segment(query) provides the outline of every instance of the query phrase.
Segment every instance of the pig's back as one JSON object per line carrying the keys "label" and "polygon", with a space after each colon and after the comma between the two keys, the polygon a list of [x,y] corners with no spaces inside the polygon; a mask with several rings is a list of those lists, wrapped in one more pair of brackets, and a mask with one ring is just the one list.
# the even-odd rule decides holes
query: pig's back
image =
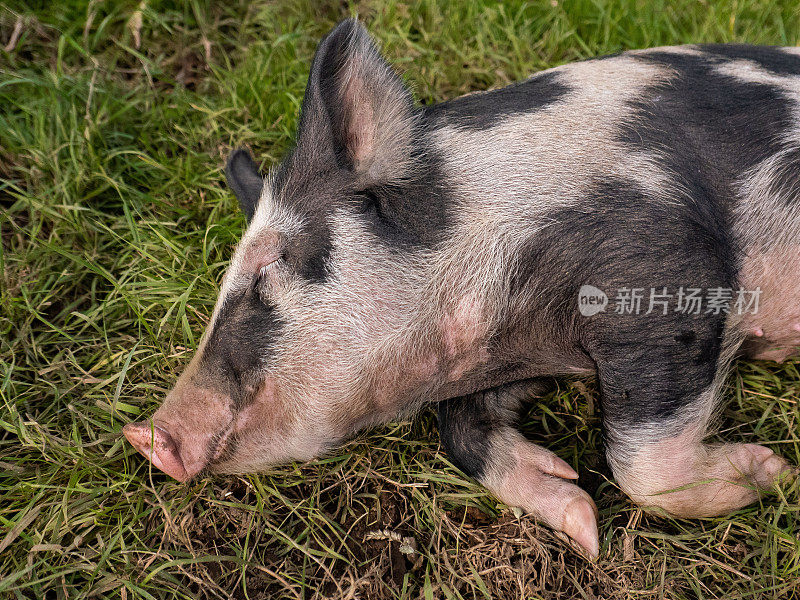
{"label": "pig's back", "polygon": [[[512,227],[533,232],[550,223],[547,214],[576,206],[595,211],[603,206],[601,190],[635,187],[647,201],[702,206],[732,227],[737,220],[752,228],[751,218],[766,219],[784,227],[798,201],[800,162],[800,49],[733,45],[660,47],[569,64],[539,73],[528,80],[502,89],[469,95],[424,109],[424,118],[432,144],[438,150],[465,221],[497,232]],[[763,205],[774,204],[774,210],[764,212]]]}

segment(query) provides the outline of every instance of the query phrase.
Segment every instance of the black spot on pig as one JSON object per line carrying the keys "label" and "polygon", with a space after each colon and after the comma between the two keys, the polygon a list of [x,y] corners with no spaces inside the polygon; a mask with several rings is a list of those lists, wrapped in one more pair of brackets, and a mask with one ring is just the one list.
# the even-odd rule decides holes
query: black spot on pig
{"label": "black spot on pig", "polygon": [[328,221],[331,206],[315,206],[313,200],[315,196],[314,191],[303,195],[290,203],[294,213],[302,219],[303,225],[302,229],[289,237],[285,253],[285,260],[299,275],[309,282],[318,283],[324,283],[330,274],[328,266],[332,248],[332,235]]}
{"label": "black spot on pig", "polygon": [[791,53],[779,47],[771,46],[753,46],[738,44],[704,44],[698,46],[701,50],[712,56],[732,60],[747,60],[755,63],[759,66],[776,74],[785,75],[800,75],[800,56]]}
{"label": "black spot on pig", "polygon": [[697,337],[694,331],[684,331],[679,334],[675,336],[675,340],[683,344],[688,345],[696,341]]}
{"label": "black spot on pig", "polygon": [[328,262],[332,249],[330,229],[324,224],[318,224],[317,226],[304,232],[304,235],[294,237],[290,243],[287,258],[290,263],[294,262],[299,275],[309,282],[318,283],[324,283],[329,275]]}
{"label": "black spot on pig", "polygon": [[213,324],[202,354],[202,368],[198,370],[206,375],[209,386],[228,392],[238,407],[247,401],[246,388],[258,385],[264,360],[269,358],[272,347],[279,334],[281,323],[273,306],[263,301],[258,293],[255,282],[244,291],[227,295]]}
{"label": "black spot on pig", "polygon": [[794,125],[793,114],[795,104],[777,87],[765,84],[746,82],[718,73],[714,68],[725,61],[713,57],[653,52],[635,56],[640,60],[658,64],[676,70],[677,76],[664,83],[652,86],[632,104],[635,113],[622,125],[620,139],[632,149],[657,153],[662,164],[686,190],[699,210],[719,211],[719,204],[730,204],[736,196],[731,184],[745,171],[781,149],[787,132]]}
{"label": "black spot on pig", "polygon": [[451,462],[464,473],[476,479],[480,479],[484,475],[491,452],[490,435],[497,426],[492,417],[483,393],[439,401],[437,405],[439,430],[441,443]]}
{"label": "black spot on pig", "polygon": [[556,72],[545,72],[529,79],[500,89],[474,93],[424,108],[424,115],[438,126],[453,125],[465,129],[482,130],[489,129],[508,116],[531,112],[558,101],[569,92],[569,87],[560,82]]}
{"label": "black spot on pig", "polygon": [[373,187],[355,194],[356,211],[361,212],[370,229],[378,240],[391,250],[402,252],[424,249],[432,249],[448,238],[454,224],[454,195],[447,183],[439,153],[431,148],[424,151],[420,148],[415,155],[408,177],[401,183]]}
{"label": "black spot on pig", "polygon": [[[649,197],[632,182],[611,179],[596,182],[580,206],[558,209],[546,215],[551,224],[526,243],[514,294],[523,294],[528,287],[538,290],[529,315],[545,328],[544,339],[573,339],[593,359],[598,371],[605,417],[619,424],[644,423],[671,416],[694,399],[712,382],[721,346],[725,314],[677,312],[673,301],[665,315],[660,305],[648,313],[651,289],[675,294],[678,288],[735,288],[737,276],[735,244],[730,233],[730,217],[721,202],[703,206],[700,198],[679,198],[671,205]],[[586,283],[602,290],[610,297],[607,310],[586,318],[578,312],[578,291]],[[639,288],[642,298],[639,314],[620,314],[615,310],[621,301],[618,290]],[[676,336],[676,332],[692,332],[692,336]]]}

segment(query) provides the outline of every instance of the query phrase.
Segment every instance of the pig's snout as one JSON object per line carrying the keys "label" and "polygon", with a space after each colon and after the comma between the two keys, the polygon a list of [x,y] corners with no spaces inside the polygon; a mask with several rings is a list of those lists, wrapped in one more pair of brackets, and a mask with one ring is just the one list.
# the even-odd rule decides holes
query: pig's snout
{"label": "pig's snout", "polygon": [[123,429],[123,433],[129,442],[143,455],[151,461],[153,465],[178,481],[186,481],[189,477],[175,441],[165,429],[148,421],[142,421],[125,425]]}

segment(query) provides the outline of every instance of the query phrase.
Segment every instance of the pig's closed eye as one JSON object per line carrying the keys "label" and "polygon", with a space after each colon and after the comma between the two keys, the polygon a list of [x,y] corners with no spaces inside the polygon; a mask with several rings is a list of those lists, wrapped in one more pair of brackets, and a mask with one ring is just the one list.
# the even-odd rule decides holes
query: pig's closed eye
{"label": "pig's closed eye", "polygon": [[284,260],[283,255],[271,260],[258,269],[254,282],[256,289],[271,279],[281,267]]}
{"label": "pig's closed eye", "polygon": [[268,273],[268,270],[277,268],[278,261],[282,259],[279,257],[272,260],[268,263],[264,265],[260,268],[259,273],[262,276]]}

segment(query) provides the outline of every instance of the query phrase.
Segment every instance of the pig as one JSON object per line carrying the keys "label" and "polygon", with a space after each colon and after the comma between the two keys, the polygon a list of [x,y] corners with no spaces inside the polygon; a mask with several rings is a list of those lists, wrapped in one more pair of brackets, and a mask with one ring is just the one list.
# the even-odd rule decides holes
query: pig
{"label": "pig", "polygon": [[[324,455],[354,433],[436,402],[442,446],[455,466],[487,487],[502,503],[521,508],[577,543],[591,558],[599,555],[597,511],[593,498],[576,485],[576,468],[550,451],[528,441],[515,426],[521,408],[552,376],[597,376],[605,451],[618,486],[642,508],[687,518],[723,515],[751,503],[794,470],[767,447],[750,443],[706,444],[731,363],[740,356],[784,361],[800,346],[800,49],[700,44],[637,50],[556,67],[509,86],[420,107],[362,25],[353,19],[342,22],[319,43],[311,67],[293,150],[265,178],[246,149],[231,153],[224,173],[249,223],[223,280],[218,301],[194,357],[151,419],[124,426],[124,436],[159,469],[181,482],[205,473],[244,473]],[[733,310],[743,291],[759,299],[758,310]]]}

